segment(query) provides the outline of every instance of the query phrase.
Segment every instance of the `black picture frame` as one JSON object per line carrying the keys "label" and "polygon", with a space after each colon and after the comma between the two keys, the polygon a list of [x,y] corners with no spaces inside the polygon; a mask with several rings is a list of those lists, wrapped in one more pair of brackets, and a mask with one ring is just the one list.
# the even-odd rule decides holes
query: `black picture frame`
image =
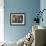
{"label": "black picture frame", "polygon": [[18,26],[23,25],[27,24],[26,23],[25,19],[26,21],[25,13],[10,13],[10,25]]}

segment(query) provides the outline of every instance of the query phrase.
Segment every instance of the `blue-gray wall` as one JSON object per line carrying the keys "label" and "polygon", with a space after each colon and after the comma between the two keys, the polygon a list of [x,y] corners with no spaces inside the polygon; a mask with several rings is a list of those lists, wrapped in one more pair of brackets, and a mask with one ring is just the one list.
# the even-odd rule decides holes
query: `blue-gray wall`
{"label": "blue-gray wall", "polygon": [[[46,10],[43,12],[42,18],[43,16],[43,23],[41,20],[40,25],[41,25],[46,27]],[[40,10],[43,11],[41,10],[46,9],[46,4],[46,0],[41,0],[40,3]]]}
{"label": "blue-gray wall", "polygon": [[[5,40],[10,41],[17,41],[21,38],[25,36],[30,30],[31,32],[32,27],[32,23],[33,24],[35,23],[33,21],[34,17],[38,16],[36,14],[36,12],[38,12],[40,8],[40,0],[4,0],[4,7],[5,5],[4,10],[4,34],[5,38],[4,36]],[[26,19],[26,25],[22,26],[10,26],[10,13],[16,13],[18,12],[22,13],[20,12],[25,13]]]}

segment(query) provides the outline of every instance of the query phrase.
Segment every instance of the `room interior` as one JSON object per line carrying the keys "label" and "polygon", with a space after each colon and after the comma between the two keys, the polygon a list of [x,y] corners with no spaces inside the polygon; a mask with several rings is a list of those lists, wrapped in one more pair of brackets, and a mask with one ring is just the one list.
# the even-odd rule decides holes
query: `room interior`
{"label": "room interior", "polygon": [[[45,7],[46,3],[46,0],[0,0],[0,46],[46,46],[46,15],[45,17],[46,13],[46,5]],[[37,18],[37,16],[38,16],[38,20],[37,19],[34,21],[34,18]],[[40,17],[41,12],[42,14]],[[41,11],[45,10],[44,11],[44,12]],[[40,22],[36,22],[38,21],[39,21]],[[40,13],[39,14],[39,12],[40,12]]]}

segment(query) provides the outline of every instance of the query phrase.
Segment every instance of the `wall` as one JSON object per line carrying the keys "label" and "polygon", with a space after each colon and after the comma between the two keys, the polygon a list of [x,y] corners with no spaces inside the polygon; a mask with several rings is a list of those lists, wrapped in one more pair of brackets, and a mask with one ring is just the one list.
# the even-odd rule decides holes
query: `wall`
{"label": "wall", "polygon": [[[43,16],[43,23],[41,20],[40,25],[41,25],[46,27],[46,19],[45,21],[46,17],[46,10],[43,12],[42,18]],[[46,9],[46,4],[46,0],[41,0],[40,3],[40,7],[41,11],[44,9]]]}
{"label": "wall", "polygon": [[[34,14],[40,10],[40,0],[4,0],[4,32],[5,40],[10,41],[17,41],[21,38],[25,36],[28,32],[30,32],[32,28],[32,24],[34,24],[33,20],[35,16],[36,17],[38,15]],[[10,23],[10,13],[16,13],[19,12],[25,13],[26,19],[26,25],[22,26],[11,26]]]}

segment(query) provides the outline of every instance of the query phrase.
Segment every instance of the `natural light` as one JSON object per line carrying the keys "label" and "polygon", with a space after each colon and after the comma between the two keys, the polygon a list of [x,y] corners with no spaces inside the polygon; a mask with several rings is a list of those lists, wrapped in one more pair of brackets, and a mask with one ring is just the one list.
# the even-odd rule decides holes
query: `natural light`
{"label": "natural light", "polygon": [[4,0],[0,0],[0,42],[3,42],[4,40]]}
{"label": "natural light", "polygon": [[0,9],[0,41],[4,41],[4,21],[2,20],[4,20],[3,16],[4,12],[3,14],[3,9]]}

